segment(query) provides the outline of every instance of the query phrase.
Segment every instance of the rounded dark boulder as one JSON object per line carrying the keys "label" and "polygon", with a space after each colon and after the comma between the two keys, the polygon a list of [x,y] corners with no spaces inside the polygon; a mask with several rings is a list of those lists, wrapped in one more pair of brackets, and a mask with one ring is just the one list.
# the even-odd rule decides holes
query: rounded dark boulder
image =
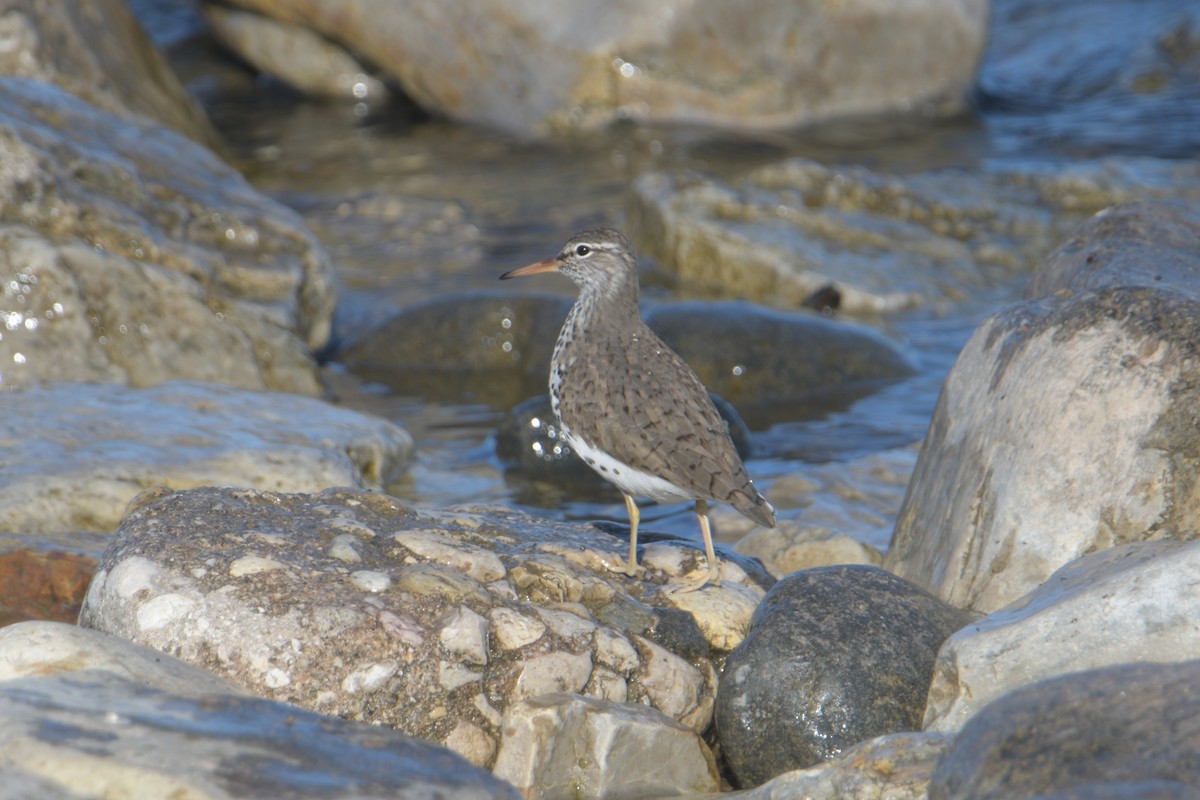
{"label": "rounded dark boulder", "polygon": [[859,741],[891,732],[919,730],[937,651],[944,640],[974,617],[948,605],[914,585],[882,569],[864,565],[844,565],[799,571],[783,578],[764,597],[752,619],[749,634],[728,657],[719,683],[715,713],[719,741],[738,785],[756,786],[786,771],[807,767],[833,756]]}

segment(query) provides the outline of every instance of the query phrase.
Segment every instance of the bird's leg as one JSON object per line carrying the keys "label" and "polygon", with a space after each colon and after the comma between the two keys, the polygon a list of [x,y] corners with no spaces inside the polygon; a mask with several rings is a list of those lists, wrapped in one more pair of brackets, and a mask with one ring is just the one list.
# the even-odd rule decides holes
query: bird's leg
{"label": "bird's leg", "polygon": [[709,584],[720,585],[719,567],[712,540],[707,511],[707,501],[703,499],[696,500],[695,513],[698,518],[703,536],[708,566],[708,570],[704,578],[696,582],[691,582],[673,591],[682,593],[698,590]]}
{"label": "bird's leg", "polygon": [[640,518],[640,513],[634,499],[631,495],[623,493],[630,523],[630,546],[628,562],[625,567],[617,567],[609,566],[610,570],[634,577],[638,577],[644,572],[644,568],[637,564],[637,535]]}

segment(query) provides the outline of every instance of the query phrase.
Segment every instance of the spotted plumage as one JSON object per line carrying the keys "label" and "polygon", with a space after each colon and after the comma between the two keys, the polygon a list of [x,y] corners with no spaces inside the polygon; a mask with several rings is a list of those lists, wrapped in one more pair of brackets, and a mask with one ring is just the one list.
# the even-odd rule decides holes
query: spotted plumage
{"label": "spotted plumage", "polygon": [[636,539],[639,516],[633,497],[644,496],[660,501],[695,500],[710,569],[705,582],[718,582],[717,564],[707,518],[707,501],[726,502],[749,518],[767,527],[775,524],[774,510],[755,488],[730,439],[727,428],[698,377],[640,318],[636,256],[629,240],[615,229],[586,230],[569,240],[557,256],[502,275],[502,279],[552,271],[564,273],[580,287],[580,295],[564,323],[552,355],[549,384],[553,410],[568,444],[594,469],[623,492],[631,520],[631,547],[627,571],[637,573]]}

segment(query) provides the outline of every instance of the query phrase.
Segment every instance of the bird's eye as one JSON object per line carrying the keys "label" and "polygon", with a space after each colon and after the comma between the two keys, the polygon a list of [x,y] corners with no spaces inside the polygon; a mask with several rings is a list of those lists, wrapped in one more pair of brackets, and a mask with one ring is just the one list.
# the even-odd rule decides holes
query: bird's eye
{"label": "bird's eye", "polygon": [[574,251],[577,256],[582,257],[586,257],[591,253],[592,249],[591,247],[585,244],[580,244],[575,247]]}

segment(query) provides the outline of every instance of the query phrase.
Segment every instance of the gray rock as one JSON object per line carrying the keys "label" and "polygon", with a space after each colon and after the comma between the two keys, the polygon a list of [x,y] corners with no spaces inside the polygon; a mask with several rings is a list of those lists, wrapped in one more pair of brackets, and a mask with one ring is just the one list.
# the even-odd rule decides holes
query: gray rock
{"label": "gray rock", "polygon": [[126,117],[147,116],[193,140],[216,148],[220,137],[143,31],[124,0],[11,0],[5,4],[3,34],[6,45],[0,56],[0,75],[29,78],[57,86],[104,111]]}
{"label": "gray rock", "polygon": [[245,391],[205,384],[171,382],[144,390],[98,384],[59,383],[4,393],[0,421],[0,528],[24,533],[115,530],[129,502],[144,488],[161,485],[185,488],[200,485],[238,486],[312,492],[331,486],[381,487],[411,464],[415,447],[409,434],[388,421],[295,395]]}
{"label": "gray rock", "polygon": [[332,268],[323,250],[295,213],[253,191],[240,175],[200,146],[147,120],[123,118],[101,111],[52,86],[32,80],[5,78],[0,79],[0,144],[7,156],[0,174],[0,275],[4,288],[4,327],[0,344],[4,386],[21,386],[44,380],[85,380],[145,386],[176,378],[216,381],[240,387],[316,394],[319,388],[311,352],[328,340],[335,297]]}
{"label": "gray rock", "polygon": [[811,569],[785,577],[770,590],[752,617],[750,633],[726,659],[717,697],[716,724],[724,755],[741,787],[756,786],[788,770],[811,766],[873,736],[918,729],[938,647],[950,633],[967,623],[971,616],[949,607],[917,587],[878,568],[854,565]]}
{"label": "gray rock", "polygon": [[[1200,445],[1193,412],[1200,399],[1200,299],[1189,271],[1174,268],[1155,273],[1157,249],[1144,248],[1143,268],[1128,271],[1133,285],[1113,285],[1120,275],[1104,266],[1116,253],[1127,268],[1138,249],[1104,237],[1110,226],[1101,220],[1086,227],[1099,238],[1069,242],[1068,252],[1091,251],[1090,269],[1102,271],[1099,288],[1077,294],[1069,288],[1004,310],[988,319],[968,342],[947,379],[899,519],[885,565],[902,576],[918,581],[952,604],[992,612],[1039,586],[1058,568],[1084,554],[1118,544],[1156,538],[1190,539],[1200,517],[1200,499],[1192,489]],[[1200,264],[1200,237],[1193,240],[1191,260]],[[1150,287],[1135,284],[1157,273],[1165,277]],[[1170,211],[1164,224],[1178,225],[1178,212]],[[1192,213],[1189,224],[1200,233],[1200,217]],[[1078,275],[1069,279],[1071,286],[1089,282]],[[1040,284],[1052,289],[1057,278]]]}
{"label": "gray rock", "polygon": [[1185,542],[1143,542],[1110,548],[1079,559],[1056,571],[1047,581],[1027,596],[955,633],[943,645],[936,662],[924,723],[925,729],[946,732],[957,730],[991,701],[1013,690],[1045,678],[1127,662],[1142,661],[1173,662],[1200,658],[1200,642],[1193,636],[1195,619],[1200,615],[1200,541]]}
{"label": "gray rock", "polygon": [[375,104],[385,102],[389,95],[387,88],[368,68],[342,48],[306,27],[214,4],[205,4],[202,9],[215,37],[261,72],[282,78],[295,88],[307,94]]}
{"label": "gray rock", "polygon": [[709,726],[716,686],[715,660],[738,643],[763,592],[735,561],[722,561],[722,585],[683,595],[670,590],[705,567],[693,547],[663,542],[645,546],[641,580],[613,573],[606,566],[623,560],[626,543],[583,525],[552,523],[495,508],[419,512],[383,495],[342,490],[296,495],[210,488],[141,498],[127,514],[89,589],[80,623],[170,653],[272,699],[339,716],[382,724],[453,747],[483,766],[491,763],[502,740],[502,716],[511,703],[548,693],[567,692],[650,706],[697,732]]}
{"label": "gray rock", "polygon": [[1190,162],[1113,158],[1064,167],[995,166],[983,172],[943,169],[902,176],[851,165],[828,166],[797,158],[766,166],[726,183],[693,175],[644,174],[634,182],[626,230],[644,252],[694,290],[726,294],[734,287],[742,297],[776,306],[799,307],[815,292],[831,287],[839,292],[846,312],[879,312],[944,300],[959,301],[1011,282],[1013,274],[1030,270],[1090,213],[1136,199],[1176,199],[1193,204],[1200,200],[1200,165]]}
{"label": "gray rock", "polygon": [[828,408],[835,397],[841,407],[915,372],[914,360],[901,347],[867,326],[807,313],[778,311],[744,302],[686,302],[654,307],[644,315],[649,326],[694,369],[707,388],[738,408],[753,429],[762,429],[776,422],[795,420]]}
{"label": "gray rock", "polygon": [[547,393],[550,354],[572,301],[565,297],[546,294],[517,294],[495,291],[441,296],[403,310],[386,323],[347,347],[338,358],[359,375],[383,383],[398,393],[457,402],[484,402],[499,408],[511,407],[533,395]]}
{"label": "gray rock", "polygon": [[285,704],[234,694],[175,694],[105,670],[84,669],[46,677],[18,678],[0,682],[0,772],[9,798],[8,771],[54,789],[47,797],[125,797],[137,800],[177,796],[204,798],[266,797],[375,798],[425,798],[438,795],[468,798],[518,798],[513,788],[446,749],[383,728],[326,717]]}
{"label": "gray rock", "polygon": [[842,800],[847,797],[865,800],[925,800],[928,784],[938,757],[949,745],[949,738],[941,734],[918,733],[897,733],[871,739],[853,746],[829,760],[810,768],[788,772],[752,789],[705,796],[705,800],[794,800],[799,797],[808,800]]}
{"label": "gray rock", "polygon": [[929,786],[929,800],[1012,798],[1017,797],[1093,798],[1193,797],[1200,782],[1200,766],[1195,743],[1200,735],[1200,709],[1195,688],[1200,680],[1200,660],[1171,664],[1126,664],[1072,674],[1044,681],[1004,696],[976,715],[962,730],[938,763]]}
{"label": "gray rock", "polygon": [[547,695],[510,704],[503,716],[504,739],[492,772],[515,786],[525,796],[558,797],[671,797],[718,791],[720,783],[712,754],[697,733],[652,708],[574,695]]}
{"label": "gray rock", "polygon": [[626,118],[650,122],[702,124],[745,130],[786,128],[819,120],[871,114],[939,114],[961,109],[982,52],[986,31],[987,4],[979,0],[940,0],[886,7],[861,3],[756,4],[735,9],[723,3],[679,0],[654,5],[569,3],[532,6],[507,0],[476,0],[449,8],[434,4],[401,8],[348,0],[314,6],[259,0],[237,0],[236,5],[290,22],[306,24],[387,72],[417,103],[438,114],[506,129],[524,136],[540,136],[564,129],[593,128]]}

